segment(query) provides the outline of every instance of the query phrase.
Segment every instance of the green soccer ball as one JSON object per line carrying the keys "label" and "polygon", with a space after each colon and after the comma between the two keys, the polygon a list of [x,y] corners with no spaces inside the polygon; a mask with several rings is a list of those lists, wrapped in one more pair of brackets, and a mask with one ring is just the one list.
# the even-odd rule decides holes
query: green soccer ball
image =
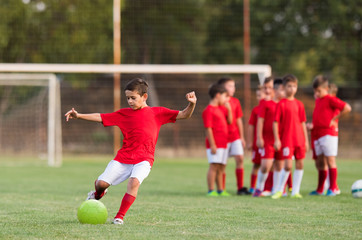
{"label": "green soccer ball", "polygon": [[103,203],[97,200],[87,200],[82,203],[78,209],[77,216],[80,223],[87,224],[103,224],[106,222],[108,215],[107,209]]}

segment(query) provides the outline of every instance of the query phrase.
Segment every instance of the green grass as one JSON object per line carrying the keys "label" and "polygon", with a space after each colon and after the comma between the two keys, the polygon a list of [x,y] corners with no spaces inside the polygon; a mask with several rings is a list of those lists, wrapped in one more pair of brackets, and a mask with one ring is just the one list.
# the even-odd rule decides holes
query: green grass
{"label": "green grass", "polygon": [[[84,200],[88,191],[92,189],[94,180],[103,170],[111,157],[96,157],[68,157],[61,168],[49,168],[42,162],[26,162],[15,159],[0,159],[0,239],[176,239],[362,239],[362,199],[353,199],[349,190],[354,181],[362,178],[362,161],[339,161],[339,185],[343,193],[336,197],[311,197],[307,194],[316,187],[317,173],[311,161],[306,161],[301,191],[304,199],[295,199],[285,198],[278,200],[267,198],[253,198],[249,196],[234,196],[227,198],[206,198],[206,174],[208,166],[206,159],[157,159],[150,175],[141,186],[138,197],[126,216],[124,225],[118,226],[109,224],[118,209],[126,187],[125,183],[110,188],[108,195],[101,201],[107,206],[109,214],[107,223],[103,225],[94,225],[80,224],[76,217],[77,208]],[[235,193],[234,164],[231,160],[227,170],[227,188],[230,193]],[[247,160],[245,182],[249,185],[250,161]]]}

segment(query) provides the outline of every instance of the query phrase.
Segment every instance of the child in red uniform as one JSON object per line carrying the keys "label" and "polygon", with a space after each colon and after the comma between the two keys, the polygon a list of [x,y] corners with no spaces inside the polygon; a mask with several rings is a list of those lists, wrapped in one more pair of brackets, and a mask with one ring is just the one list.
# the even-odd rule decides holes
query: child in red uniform
{"label": "child in red uniform", "polygon": [[[230,196],[224,189],[223,182],[223,175],[227,161],[228,153],[227,154],[228,132],[228,126],[232,121],[232,116],[230,104],[227,101],[227,91],[223,85],[217,84],[213,84],[209,90],[209,95],[211,99],[208,106],[204,110],[202,114],[205,130],[206,128],[206,137],[205,141],[207,150],[206,149],[209,164],[209,168],[207,176],[208,190],[207,196]],[[215,181],[217,185],[217,193],[214,189]],[[225,104],[226,110],[222,108]]]}
{"label": "child in red uniform", "polygon": [[[277,189],[276,193],[272,196],[273,200],[282,197],[284,188],[292,167],[292,161],[294,157],[296,160],[295,169],[293,177],[293,187],[291,195],[292,198],[302,198],[302,196],[299,192],[303,174],[303,160],[309,147],[306,126],[306,116],[303,103],[294,98],[297,91],[298,81],[296,77],[292,75],[286,75],[283,79],[283,83],[286,95],[286,98],[280,101],[276,107],[275,116],[275,121],[273,124],[273,131],[275,140],[274,143],[274,147],[277,151],[281,150],[282,154],[282,158],[284,161],[284,171],[281,171],[280,181],[276,183]],[[278,171],[281,168],[275,167]],[[283,164],[280,160],[279,164]]]}
{"label": "child in red uniform", "polygon": [[[243,165],[244,155],[244,149],[245,145],[244,134],[242,119],[243,114],[240,102],[237,98],[233,97],[235,93],[235,81],[231,78],[221,78],[217,83],[223,85],[226,89],[229,97],[228,101],[231,107],[232,111],[233,119],[232,123],[228,125],[228,157],[234,157],[236,163],[236,167],[235,171],[237,186],[237,195],[250,195],[250,193],[244,185],[243,178],[244,180],[244,169]],[[223,182],[225,187],[225,180],[226,176],[224,172],[223,177]]]}
{"label": "child in red uniform", "polygon": [[[275,109],[277,102],[281,100],[284,96],[283,86],[279,80],[275,80],[275,87],[273,78],[266,78],[264,82],[263,87],[265,95],[265,100],[261,100],[258,114],[257,127],[257,139],[256,143],[261,157],[261,166],[258,173],[257,180],[257,184],[256,189],[253,195],[254,197],[267,196],[262,194],[264,189],[265,183],[269,174],[269,173],[272,168],[274,159],[279,159],[278,153],[274,150],[273,146],[274,142],[273,129],[273,123],[274,119]],[[273,178],[271,173],[270,180],[274,179]]]}
{"label": "child in red uniform", "polygon": [[99,200],[106,194],[107,188],[111,185],[116,185],[128,179],[127,191],[123,198],[120,208],[112,223],[117,224],[123,224],[123,219],[126,213],[135,200],[140,185],[144,179],[148,176],[154,161],[154,153],[158,135],[161,125],[175,121],[179,119],[186,119],[191,117],[197,101],[194,91],[186,94],[186,98],[189,102],[188,106],[182,111],[171,110],[163,107],[148,107],[146,101],[148,97],[148,85],[143,79],[133,79],[126,85],[125,92],[128,104],[131,108],[124,108],[112,113],[102,114],[98,113],[88,114],[83,114],[79,113],[73,108],[65,114],[67,122],[70,119],[80,119],[102,123],[105,127],[110,126],[118,126],[121,130],[124,137],[122,147],[118,152],[115,158],[108,165],[104,172],[95,182],[95,191],[90,192],[87,199],[94,199]]}
{"label": "child in red uniform", "polygon": [[261,162],[261,158],[256,145],[256,128],[260,103],[260,101],[264,99],[264,93],[261,86],[259,86],[256,91],[256,97],[258,101],[259,104],[253,108],[250,117],[248,124],[248,131],[249,141],[247,148],[252,151],[252,159],[253,165],[251,173],[250,186],[250,190],[249,188],[250,193],[254,193],[257,178],[257,174],[260,167]]}
{"label": "child in red uniform", "polygon": [[317,156],[317,160],[316,164],[319,170],[318,185],[317,189],[313,195],[323,195],[323,186],[327,175],[326,171],[327,165],[329,170],[330,185],[326,195],[329,196],[335,196],[339,191],[337,183],[337,168],[335,158],[337,156],[338,148],[338,120],[340,116],[351,111],[351,106],[339,99],[328,94],[328,79],[320,74],[313,80],[313,87],[317,97],[314,111],[313,112],[313,120],[312,124],[314,135],[314,142],[315,152]]}

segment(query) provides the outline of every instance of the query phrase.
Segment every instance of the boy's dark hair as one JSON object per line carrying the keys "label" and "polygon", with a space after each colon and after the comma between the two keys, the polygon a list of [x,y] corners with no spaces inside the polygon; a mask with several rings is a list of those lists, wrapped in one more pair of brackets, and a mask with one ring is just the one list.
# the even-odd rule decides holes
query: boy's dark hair
{"label": "boy's dark hair", "polygon": [[291,74],[289,74],[283,77],[283,83],[284,87],[287,83],[291,82],[296,83],[298,83],[298,81],[297,77]]}
{"label": "boy's dark hair", "polygon": [[327,77],[326,77],[322,75],[318,75],[314,78],[313,83],[313,88],[316,89],[319,87],[322,87],[327,88],[329,84]]}
{"label": "boy's dark hair", "polygon": [[274,79],[273,84],[274,89],[278,89],[279,87],[279,86],[283,85],[283,79],[279,78],[275,78],[277,79]]}
{"label": "boy's dark hair", "polygon": [[216,95],[218,93],[223,94],[221,93],[226,93],[227,91],[223,84],[214,83],[214,84],[210,86],[209,91],[209,96],[210,96],[212,100]]}
{"label": "boy's dark hair", "polygon": [[330,94],[334,94],[337,95],[338,90],[338,86],[336,84],[332,83],[330,83],[329,86],[329,92]]}
{"label": "boy's dark hair", "polygon": [[125,91],[127,90],[131,91],[135,91],[141,96],[148,92],[148,85],[146,81],[140,78],[136,78],[131,80],[126,84]]}
{"label": "boy's dark hair", "polygon": [[220,78],[217,82],[217,84],[223,85],[228,82],[230,81],[234,81],[235,80],[229,77],[222,77],[224,78]]}
{"label": "boy's dark hair", "polygon": [[265,78],[263,85],[264,84],[270,83],[269,82],[274,80],[274,78],[272,77],[269,77]]}

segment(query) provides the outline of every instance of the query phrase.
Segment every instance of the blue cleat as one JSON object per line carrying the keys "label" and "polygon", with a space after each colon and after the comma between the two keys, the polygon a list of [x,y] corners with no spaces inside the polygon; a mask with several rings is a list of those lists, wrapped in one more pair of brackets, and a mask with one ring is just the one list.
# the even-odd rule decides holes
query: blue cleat
{"label": "blue cleat", "polygon": [[255,197],[260,197],[262,193],[263,192],[258,189],[256,189],[252,196]]}
{"label": "blue cleat", "polygon": [[254,188],[250,188],[249,191],[252,195],[255,191],[255,189]]}
{"label": "blue cleat", "polygon": [[310,196],[320,196],[325,195],[323,193],[319,193],[319,192],[315,190],[309,193]]}
{"label": "blue cleat", "polygon": [[336,196],[336,194],[333,190],[329,189],[328,190],[326,194],[326,196]]}

